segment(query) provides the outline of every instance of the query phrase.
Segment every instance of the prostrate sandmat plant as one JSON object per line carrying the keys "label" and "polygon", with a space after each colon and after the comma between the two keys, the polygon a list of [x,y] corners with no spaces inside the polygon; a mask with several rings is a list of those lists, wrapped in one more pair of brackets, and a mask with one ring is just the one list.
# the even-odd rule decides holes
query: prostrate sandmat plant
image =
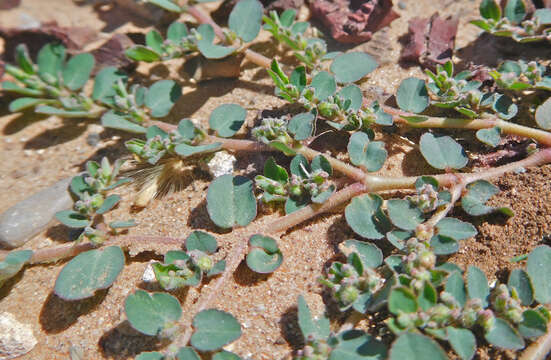
{"label": "prostrate sandmat plant", "polygon": [[[187,118],[175,125],[156,120],[168,115],[182,92],[174,80],[161,80],[146,88],[138,84],[129,85],[127,76],[114,68],[105,68],[96,75],[91,96],[81,90],[89,78],[94,61],[84,53],[65,61],[64,47],[46,44],[34,65],[23,46],[17,47],[17,65],[8,65],[7,72],[20,82],[5,82],[3,89],[26,95],[9,105],[13,111],[36,106],[36,112],[73,117],[101,117],[102,125],[145,136],[127,141],[126,146],[142,169],[149,169],[150,176],[138,203],[145,206],[166,183],[181,175],[178,169],[209,160],[217,151],[282,153],[292,158],[288,170],[268,156],[262,172],[253,179],[228,173],[212,180],[206,196],[207,212],[214,225],[240,234],[225,260],[214,262],[218,242],[212,234],[194,230],[182,244],[186,248],[166,252],[163,261],[151,264],[157,283],[167,291],[201,284],[204,278],[213,277],[213,286],[200,296],[193,309],[193,323],[181,322],[182,310],[178,299],[166,292],[137,291],[127,297],[124,307],[130,325],[139,332],[170,342],[164,351],[142,353],[137,359],[241,359],[223,347],[241,337],[241,326],[231,314],[210,307],[219,290],[244,259],[251,270],[265,275],[277,270],[284,260],[276,239],[297,224],[344,205],[345,221],[358,237],[342,243],[343,261],[334,261],[318,279],[327,288],[339,310],[349,315],[344,326],[336,332],[326,317],[313,319],[304,299],[298,298],[298,320],[305,347],[292,355],[297,359],[446,359],[445,347],[464,360],[474,358],[477,347],[491,345],[502,349],[519,350],[534,342],[525,359],[537,359],[549,352],[549,305],[551,301],[551,248],[542,244],[516,261],[526,261],[525,269],[511,270],[506,284],[490,284],[485,274],[473,265],[464,270],[445,259],[459,250],[462,241],[478,234],[472,223],[448,216],[458,203],[469,217],[488,215],[514,216],[510,208],[489,206],[486,202],[500,190],[488,181],[511,171],[551,163],[551,116],[547,67],[535,61],[507,61],[489,72],[497,86],[486,86],[469,70],[455,74],[452,61],[426,72],[428,79],[408,78],[401,83],[395,96],[399,109],[377,102],[368,103],[358,83],[377,67],[376,61],[364,52],[328,53],[325,41],[309,30],[308,22],[297,22],[294,10],[262,17],[262,7],[257,0],[240,0],[230,15],[228,29],[221,29],[193,3],[183,6],[168,0],[150,0],[168,11],[189,13],[201,23],[195,30],[177,22],[169,26],[165,39],[156,29],[146,34],[146,46],[134,46],[125,53],[134,60],[153,62],[199,53],[208,58],[223,58],[242,51],[247,59],[265,68],[273,80],[276,95],[302,110],[284,116],[263,118],[250,132],[251,140],[239,135],[248,111],[237,104],[223,104],[210,113],[208,130]],[[0,264],[0,282],[17,274],[25,265],[73,257],[61,271],[53,291],[63,299],[84,299],[113,284],[124,265],[124,243],[141,239],[124,234],[118,229],[133,225],[132,221],[104,224],[102,214],[116,206],[121,197],[107,192],[129,180],[117,179],[120,161],[111,166],[105,158],[101,165],[90,161],[84,174],[74,178],[70,189],[77,198],[74,209],[56,214],[64,225],[85,230],[75,243],[46,249],[10,252]],[[430,166],[442,171],[415,177],[389,177],[370,174],[383,168],[388,155],[385,142],[375,141],[376,133],[392,126],[433,129],[420,136],[419,151]],[[526,159],[477,172],[464,171],[470,158],[453,133],[441,129],[476,130],[476,137],[488,148],[497,146],[506,134],[533,140],[525,145]],[[273,39],[289,47],[301,64],[292,69],[246,48],[259,34],[262,18]],[[309,148],[309,142],[326,129],[348,133],[347,162]],[[503,22],[499,6],[492,1],[482,1],[481,13],[488,29],[503,28],[508,22],[520,23],[520,1],[508,1]],[[258,201],[286,213],[257,234],[248,227],[258,215]],[[354,326],[373,313],[378,313],[391,337],[384,341]],[[532,101],[537,128],[516,123],[521,101]],[[395,248],[384,255],[379,245],[385,240]],[[145,236],[148,247],[167,239]],[[348,181],[337,180],[335,172],[348,177]],[[410,195],[395,198],[395,189]],[[537,91],[527,98],[523,90]]]}

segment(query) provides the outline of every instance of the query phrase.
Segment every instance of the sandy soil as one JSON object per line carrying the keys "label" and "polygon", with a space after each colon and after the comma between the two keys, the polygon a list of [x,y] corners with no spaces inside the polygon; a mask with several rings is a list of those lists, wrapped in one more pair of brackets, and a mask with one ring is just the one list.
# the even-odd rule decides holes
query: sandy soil
{"label": "sandy soil", "polygon": [[[137,288],[155,290],[140,280],[148,260],[161,258],[152,252],[138,254],[138,245],[127,257],[127,265],[113,286],[90,299],[74,302],[63,301],[52,293],[53,285],[63,263],[28,268],[0,289],[0,309],[13,313],[19,321],[32,325],[38,344],[24,359],[68,359],[71,346],[81,351],[86,359],[130,359],[143,350],[162,349],[162,344],[131,329],[125,318],[123,306],[125,297]],[[270,276],[257,276],[242,264],[220,293],[213,306],[232,313],[243,324],[243,336],[227,348],[246,358],[262,360],[282,358],[301,345],[296,322],[296,300],[303,293],[316,312],[323,311],[322,287],[316,282],[326,265],[338,254],[338,243],[354,237],[341,212],[318,217],[288,231],[279,241],[285,260],[281,268]],[[93,121],[67,120],[40,117],[32,113],[8,114],[8,98],[0,97],[0,156],[3,165],[0,174],[1,211],[39,190],[82,170],[86,161],[107,156],[111,159],[126,155],[123,145],[127,135],[99,128]],[[482,268],[490,278],[503,279],[506,270],[515,266],[508,261],[511,257],[528,252],[551,232],[551,194],[549,187],[551,167],[547,166],[520,174],[509,174],[495,182],[503,191],[494,201],[511,207],[517,213],[515,218],[492,217],[474,220],[480,235],[464,242],[460,252],[450,259],[463,266],[473,263]],[[485,45],[474,41],[479,31],[466,23],[477,15],[478,1],[463,0],[430,1],[407,1],[405,10],[396,9],[403,16],[377,35],[374,40],[358,47],[375,55],[382,65],[361,85],[368,93],[377,86],[392,94],[402,79],[421,73],[418,67],[403,68],[396,64],[400,50],[399,38],[407,32],[407,20],[414,16],[426,16],[433,11],[460,16],[460,24],[457,47],[465,47],[457,61],[465,63],[470,54],[484,61],[498,61],[495,52],[483,57],[479,52]],[[185,117],[193,117],[206,124],[210,112],[221,103],[237,103],[249,109],[248,121],[253,124],[259,111],[276,109],[284,103],[273,95],[273,89],[265,71],[248,64],[240,80],[209,81],[197,87],[178,76],[182,61],[173,61],[165,65],[139,66],[138,75],[155,79],[175,77],[184,82],[184,95],[167,120],[174,123]],[[216,234],[221,247],[220,256],[224,256],[239,239],[235,234],[219,231],[208,218],[205,205],[206,190],[210,180],[206,174],[194,170],[189,186],[185,190],[154,201],[139,213],[131,208],[133,188],[120,190],[124,200],[116,210],[109,214],[110,218],[127,218],[130,212],[140,225],[130,231],[130,235],[163,235],[184,238],[196,228]],[[0,23],[5,26],[16,26],[34,19],[39,21],[56,20],[63,25],[86,25],[98,30],[119,32],[134,31],[145,21],[94,11],[91,6],[78,6],[69,0],[23,0],[21,6],[14,10],[0,12]],[[385,136],[391,156],[381,173],[389,175],[417,175],[429,172],[417,150],[393,137]],[[53,225],[29,242],[26,248],[37,249],[70,240],[68,232],[62,225]],[[261,169],[265,154],[238,156],[238,171],[251,178]],[[182,301],[185,317],[201,292],[209,290],[212,281],[200,287],[174,293]],[[498,352],[491,348],[479,350],[480,359],[514,358],[514,354]],[[265,211],[259,215],[258,228],[279,216]],[[89,145],[86,140],[89,135],[98,131],[102,140],[96,145]],[[323,150],[330,137],[322,135],[313,146]],[[255,48],[266,53],[267,44],[261,41]],[[465,216],[460,210],[455,210],[454,216]],[[419,132],[404,133],[416,138]],[[169,247],[158,246],[159,254]]]}

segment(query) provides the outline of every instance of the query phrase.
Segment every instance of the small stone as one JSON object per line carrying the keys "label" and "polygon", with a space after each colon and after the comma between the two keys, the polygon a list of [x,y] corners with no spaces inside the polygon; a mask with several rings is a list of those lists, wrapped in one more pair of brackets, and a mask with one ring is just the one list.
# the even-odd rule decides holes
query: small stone
{"label": "small stone", "polygon": [[405,2],[403,1],[399,1],[398,3],[398,7],[403,10],[406,9],[407,6]]}
{"label": "small stone", "polygon": [[32,350],[37,343],[37,341],[33,334],[32,329],[30,325],[18,322],[12,314],[7,312],[0,313],[0,360],[6,360],[15,358],[23,355]]}
{"label": "small stone", "polygon": [[100,135],[97,133],[90,133],[86,138],[86,140],[87,144],[93,147],[96,147],[100,141]]}
{"label": "small stone", "polygon": [[16,204],[8,209],[0,215],[0,245],[9,248],[15,248],[21,246],[45,228],[54,217],[56,212],[70,208],[73,204],[73,200],[70,195],[68,188],[72,178],[66,178]]}
{"label": "small stone", "polygon": [[150,261],[147,265],[145,270],[142,276],[142,281],[147,283],[156,281],[156,279],[154,271],[152,267],[152,265],[153,261]]}
{"label": "small stone", "polygon": [[234,165],[237,159],[232,155],[224,151],[221,151],[216,153],[212,159],[207,163],[209,173],[215,178],[224,175],[228,174],[232,174],[234,169]]}

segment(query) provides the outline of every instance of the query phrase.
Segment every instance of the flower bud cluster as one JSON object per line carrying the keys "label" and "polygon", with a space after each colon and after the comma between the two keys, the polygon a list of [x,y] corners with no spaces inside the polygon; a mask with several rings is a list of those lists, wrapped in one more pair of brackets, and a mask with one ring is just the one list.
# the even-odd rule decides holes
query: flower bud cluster
{"label": "flower bud cluster", "polygon": [[424,213],[429,213],[437,209],[439,202],[438,193],[431,184],[425,184],[417,190],[418,194],[413,196],[409,196],[408,200],[420,209]]}
{"label": "flower bud cluster", "polygon": [[214,267],[214,261],[210,255],[196,249],[187,252],[187,258],[176,260],[169,264],[155,263],[153,265],[155,276],[160,285],[166,290],[170,290],[189,285],[191,284],[185,282],[196,278],[200,278]]}
{"label": "flower bud cluster", "polygon": [[114,85],[115,94],[113,99],[116,110],[123,113],[128,114],[127,118],[132,121],[138,123],[142,123],[147,117],[147,116],[142,105],[144,93],[144,88],[137,84],[130,86],[130,91],[126,88],[126,84],[120,78]]}
{"label": "flower bud cluster", "polygon": [[361,296],[366,293],[374,293],[384,284],[384,279],[373,269],[365,266],[361,274],[357,268],[350,264],[346,263],[334,262],[329,269],[327,277],[319,280],[331,290],[333,297],[338,303],[342,311],[346,310]]}
{"label": "flower bud cluster", "polygon": [[501,284],[496,287],[492,293],[491,302],[493,308],[497,314],[514,324],[519,324],[523,319],[523,313],[524,309],[519,299],[518,294],[514,287],[511,292],[505,284]]}
{"label": "flower bud cluster", "polygon": [[297,360],[325,360],[329,359],[330,354],[332,350],[331,346],[329,346],[325,340],[316,340],[310,335],[306,340],[306,344],[304,348],[300,350],[298,350],[294,359]]}
{"label": "flower bud cluster", "polygon": [[260,141],[268,145],[272,141],[281,142],[285,144],[291,144],[293,140],[287,132],[287,126],[288,122],[284,117],[276,118],[271,117],[267,117],[262,119],[261,125],[252,129],[252,135]]}

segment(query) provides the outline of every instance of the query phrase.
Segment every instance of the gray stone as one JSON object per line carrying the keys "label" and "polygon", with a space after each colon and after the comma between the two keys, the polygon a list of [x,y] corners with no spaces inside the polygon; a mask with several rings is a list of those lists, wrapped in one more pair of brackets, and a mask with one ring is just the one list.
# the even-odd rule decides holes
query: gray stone
{"label": "gray stone", "polygon": [[30,325],[18,322],[12,314],[7,312],[0,313],[0,360],[6,360],[15,358],[23,355],[32,350],[37,343],[37,341],[33,334],[32,329]]}
{"label": "gray stone", "polygon": [[21,246],[41,231],[51,222],[54,217],[56,212],[71,208],[73,202],[68,187],[72,178],[66,178],[16,204],[0,215],[0,246],[11,248],[15,248]]}

